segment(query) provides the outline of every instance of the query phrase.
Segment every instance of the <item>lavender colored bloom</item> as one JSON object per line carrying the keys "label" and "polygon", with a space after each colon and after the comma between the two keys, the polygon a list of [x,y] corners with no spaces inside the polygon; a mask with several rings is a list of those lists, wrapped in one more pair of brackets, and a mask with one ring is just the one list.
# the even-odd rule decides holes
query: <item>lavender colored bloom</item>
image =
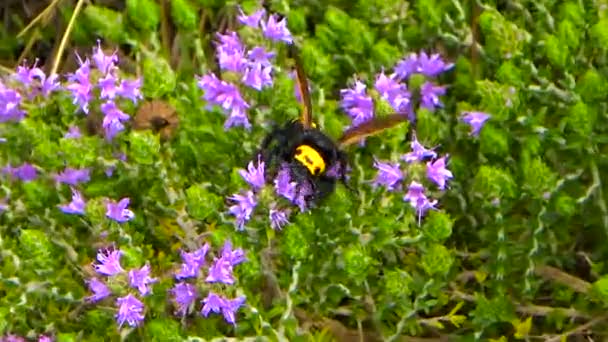
{"label": "lavender colored bloom", "polygon": [[143,315],[144,306],[142,302],[132,295],[129,294],[123,297],[117,298],[116,303],[119,307],[118,312],[116,316],[117,321],[120,327],[126,322],[132,327],[138,326],[144,319],[144,313]]}
{"label": "lavender colored bloom", "polygon": [[411,53],[403,59],[398,62],[394,68],[394,72],[400,81],[407,78],[418,71],[418,57],[416,53]]}
{"label": "lavender colored bloom", "polygon": [[99,273],[109,276],[113,276],[120,273],[124,272],[124,270],[120,264],[120,258],[122,254],[122,251],[118,249],[103,249],[98,251],[97,256],[97,260],[100,264],[93,264],[93,268]]}
{"label": "lavender colored bloom", "polygon": [[109,296],[111,293],[110,289],[103,282],[96,278],[93,278],[89,280],[88,279],[87,283],[91,292],[94,294],[86,298],[87,300],[92,302],[96,302],[105,298]]}
{"label": "lavender colored bloom", "polygon": [[3,173],[8,174],[12,177],[20,179],[25,182],[28,182],[37,179],[37,173],[36,169],[30,163],[25,163],[20,166],[16,167],[7,166],[3,169]]}
{"label": "lavender colored bloom", "polygon": [[260,24],[260,21],[262,18],[266,13],[265,9],[261,9],[256,11],[252,14],[248,16],[244,13],[240,7],[239,8],[240,15],[237,17],[239,21],[243,24],[254,28],[258,28]]}
{"label": "lavender colored bloom", "polygon": [[401,159],[409,163],[418,161],[422,161],[428,158],[436,158],[438,154],[432,150],[434,149],[427,149],[418,141],[416,136],[414,135],[411,143],[411,147],[412,151],[404,155]]}
{"label": "lavender colored bloom", "polygon": [[211,283],[218,282],[231,285],[235,282],[233,275],[233,266],[229,259],[223,256],[219,257],[221,258],[216,258],[213,263],[209,268],[209,272],[205,280],[207,282]]}
{"label": "lavender colored bloom", "polygon": [[271,228],[275,230],[281,230],[283,226],[289,224],[288,215],[289,217],[289,212],[288,210],[284,210],[273,208],[272,207],[269,211],[269,216]]}
{"label": "lavender colored bloom", "polygon": [[80,169],[76,169],[68,167],[54,177],[57,182],[68,184],[74,186],[80,183],[87,182],[90,180],[90,171],[88,168]]}
{"label": "lavender colored bloom", "polygon": [[77,105],[87,115],[89,110],[89,103],[92,98],[92,89],[93,87],[90,82],[90,62],[87,57],[83,62],[78,55],[80,66],[74,73],[68,75],[68,80],[70,83],[66,87],[67,90],[71,92],[73,99],[73,104]]}
{"label": "lavender colored bloom", "polygon": [[70,138],[77,139],[81,137],[82,135],[80,130],[78,126],[71,126],[68,130],[68,132],[63,136],[66,138]]}
{"label": "lavender colored bloom", "polygon": [[419,183],[415,181],[412,181],[405,196],[404,195],[403,200],[410,203],[412,207],[416,210],[418,217],[418,221],[420,225],[421,218],[426,212],[428,210],[433,208],[437,204],[437,200],[430,201],[424,193],[424,187]]}
{"label": "lavender colored bloom", "polygon": [[42,77],[46,78],[45,74],[41,69],[37,67],[38,60],[36,60],[32,66],[28,67],[25,61],[23,65],[17,66],[17,70],[12,76],[15,80],[19,82],[25,86],[30,86],[34,82],[36,78],[41,79]]}
{"label": "lavender colored bloom", "polygon": [[257,202],[253,192],[248,190],[244,195],[239,194],[235,194],[228,199],[236,202],[236,205],[234,205],[229,208],[229,212],[236,217],[237,230],[244,230],[244,225],[251,217],[253,210],[256,206]]}
{"label": "lavender colored bloom", "polygon": [[30,97],[32,98],[37,95],[48,96],[53,91],[59,88],[58,75],[54,74],[47,78],[46,74],[41,69],[37,67],[38,60],[37,59],[33,66],[28,68],[25,64],[17,67],[17,71],[13,76],[13,78],[32,90]]}
{"label": "lavender colored bloom", "polygon": [[438,98],[446,93],[446,86],[435,86],[430,82],[426,81],[422,86],[420,90],[421,94],[421,107],[426,108],[431,111],[433,111],[438,107],[444,106]]}
{"label": "lavender colored bloom", "polygon": [[358,80],[356,80],[353,88],[349,88],[340,90],[341,100],[341,106],[351,118],[353,126],[357,126],[362,123],[371,119],[374,115],[374,106],[372,98],[366,94],[366,85]]}
{"label": "lavender colored bloom", "polygon": [[243,262],[246,260],[245,255],[243,249],[239,248],[233,250],[231,241],[227,240],[224,244],[223,249],[222,247],[221,257],[228,261],[232,266],[234,266]]}
{"label": "lavender colored bloom", "polygon": [[73,188],[72,189],[72,198],[71,202],[65,205],[60,205],[58,206],[60,210],[67,214],[85,214],[85,206],[86,204],[80,192]]}
{"label": "lavender colored bloom", "polygon": [[250,63],[260,63],[263,67],[267,67],[272,66],[270,59],[274,58],[275,54],[274,52],[266,52],[263,46],[259,46],[251,49],[247,54],[248,59]]}
{"label": "lavender colored bloom", "polygon": [[197,277],[200,269],[205,263],[205,258],[210,246],[207,243],[197,250],[192,252],[187,252],[181,251],[181,256],[183,262],[180,269],[176,274],[176,279],[182,279],[190,277]]}
{"label": "lavender colored bloom", "polygon": [[272,86],[273,82],[271,74],[272,70],[272,66],[264,66],[260,63],[253,63],[248,66],[245,70],[244,74],[241,80],[244,84],[250,87],[259,91],[268,86]]}
{"label": "lavender colored bloom", "polygon": [[108,201],[106,204],[106,217],[115,220],[116,222],[123,223],[129,221],[135,217],[134,213],[126,207],[130,204],[130,198],[123,198],[117,203],[114,201]]}
{"label": "lavender colored bloom", "polygon": [[12,121],[17,122],[21,121],[25,117],[26,113],[20,108],[22,96],[15,90],[7,87],[0,81],[0,123],[5,122]]}
{"label": "lavender colored bloom", "polygon": [[100,89],[100,98],[102,99],[113,100],[116,96],[118,89],[116,85],[117,78],[113,74],[109,73],[103,77],[99,78],[97,85]]}
{"label": "lavender colored bloom", "polygon": [[198,78],[198,85],[204,92],[203,99],[207,101],[211,105],[217,105],[222,107],[226,112],[230,111],[229,117],[223,126],[227,129],[233,126],[242,126],[248,129],[252,126],[251,125],[247,117],[246,111],[249,107],[249,104],[243,100],[239,90],[235,85],[218,79],[214,74],[209,74]]}
{"label": "lavender colored bloom", "polygon": [[398,163],[393,164],[382,162],[378,160],[374,160],[374,167],[378,169],[378,173],[373,183],[374,186],[385,186],[389,191],[395,190],[398,184],[403,180],[404,176],[402,172]]}
{"label": "lavender colored bloom", "polygon": [[158,279],[150,277],[150,265],[146,264],[140,269],[134,269],[130,270],[128,275],[129,277],[129,282],[132,287],[138,289],[138,290],[142,296],[148,295],[152,290],[147,286],[153,283],[158,282]]}
{"label": "lavender colored bloom", "polygon": [[275,14],[269,15],[268,22],[261,21],[261,25],[264,36],[274,41],[283,41],[290,44],[293,42],[293,38],[290,32],[287,27],[287,22],[285,17],[278,21],[278,16]]}
{"label": "lavender colored bloom", "polygon": [[219,40],[216,47],[216,55],[221,69],[235,72],[242,73],[247,63],[247,59],[245,57],[245,48],[236,32],[230,31],[225,35],[217,33]]}
{"label": "lavender colored bloom", "polygon": [[452,68],[455,64],[451,63],[446,64],[443,60],[439,54],[435,54],[427,55],[425,51],[419,53],[418,58],[418,63],[417,72],[429,77],[433,77],[439,74]]}
{"label": "lavender colored bloom", "polygon": [[391,77],[387,77],[383,71],[376,77],[375,84],[375,88],[380,94],[382,98],[389,102],[395,111],[403,113],[410,111],[410,99],[411,95],[404,84],[401,84]]}
{"label": "lavender colored bloom", "polygon": [[50,337],[45,335],[40,335],[38,339],[38,342],[51,342],[54,340]]}
{"label": "lavender colored bloom", "polygon": [[0,338],[0,342],[26,342],[28,341],[24,338],[17,335],[10,334]]}
{"label": "lavender colored bloom", "polygon": [[101,48],[99,39],[97,42],[97,47],[93,49],[93,55],[91,56],[98,70],[99,70],[105,75],[110,73],[116,66],[118,62],[118,57],[115,51],[110,55],[106,55]]}
{"label": "lavender colored bloom", "polygon": [[231,324],[236,325],[236,318],[235,318],[237,310],[245,303],[246,298],[243,296],[231,300],[229,299],[223,299],[222,311],[225,321]]}
{"label": "lavender colored bloom", "polygon": [[296,198],[296,189],[297,183],[291,181],[291,174],[289,166],[283,163],[280,168],[274,181],[275,189],[276,193],[281,196],[293,202]]}
{"label": "lavender colored bloom", "polygon": [[484,125],[486,121],[490,118],[489,114],[482,112],[478,112],[472,111],[474,112],[463,112],[461,116],[462,120],[466,123],[470,125],[472,129],[469,135],[478,136],[481,129]]}
{"label": "lavender colored bloom", "polygon": [[224,299],[213,292],[209,292],[207,296],[202,300],[203,306],[201,313],[204,317],[208,317],[210,312],[220,313],[224,304]]}
{"label": "lavender colored bloom", "polygon": [[118,108],[114,102],[109,101],[101,104],[101,111],[105,114],[104,118],[102,122],[102,127],[104,128],[106,137],[108,140],[112,140],[116,135],[117,133],[121,131],[126,127],[121,123],[130,119],[129,115],[123,112]]}
{"label": "lavender colored bloom", "polygon": [[254,190],[258,190],[264,187],[265,183],[265,163],[261,160],[261,156],[259,154],[258,157],[257,167],[253,165],[253,161],[249,162],[247,171],[243,169],[239,170],[239,174],[252,186]]}
{"label": "lavender colored bloom", "polygon": [[177,314],[184,315],[187,313],[189,307],[194,303],[197,298],[198,294],[195,286],[184,282],[180,282],[173,287],[170,291],[173,296],[173,300],[177,306]]}
{"label": "lavender colored bloom", "polygon": [[141,92],[142,81],[141,77],[133,80],[121,80],[120,84],[116,90],[116,94],[121,97],[131,100],[136,105],[139,100],[143,99],[143,95]]}
{"label": "lavender colored bloom", "polygon": [[313,188],[313,184],[307,181],[302,183],[301,183],[296,186],[297,194],[294,203],[299,207],[301,212],[305,212],[308,208],[309,204],[307,200],[314,192]]}
{"label": "lavender colored bloom", "polygon": [[454,177],[453,176],[452,172],[445,168],[445,162],[446,156],[438,159],[433,162],[427,162],[427,177],[437,184],[440,190],[444,190],[445,188],[446,181]]}

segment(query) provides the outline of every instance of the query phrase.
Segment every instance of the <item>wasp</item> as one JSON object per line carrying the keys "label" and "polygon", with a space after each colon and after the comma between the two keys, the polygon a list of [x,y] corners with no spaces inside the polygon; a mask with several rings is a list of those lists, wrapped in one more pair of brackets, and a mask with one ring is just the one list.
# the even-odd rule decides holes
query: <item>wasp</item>
{"label": "wasp", "polygon": [[408,120],[407,114],[395,113],[386,116],[376,117],[357,126],[349,128],[338,139],[334,140],[317,127],[313,120],[313,112],[308,83],[297,49],[292,43],[289,52],[294,61],[298,90],[301,95],[303,110],[300,118],[289,121],[282,126],[275,125],[271,131],[263,140],[258,152],[266,166],[266,179],[270,181],[276,178],[278,170],[282,169],[288,172],[291,180],[296,183],[296,192],[301,195],[304,207],[309,208],[316,206],[322,200],[335,191],[336,185],[339,181],[352,191],[352,188],[348,183],[348,174],[351,168],[348,157],[344,148],[365,138],[374,135]]}

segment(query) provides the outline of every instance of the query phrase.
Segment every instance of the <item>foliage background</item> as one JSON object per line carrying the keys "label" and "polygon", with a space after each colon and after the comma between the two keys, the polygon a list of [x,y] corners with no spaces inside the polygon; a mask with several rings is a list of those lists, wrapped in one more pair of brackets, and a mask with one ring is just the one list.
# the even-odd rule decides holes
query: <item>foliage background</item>
{"label": "foliage background", "polygon": [[[2,181],[2,193],[10,199],[10,209],[0,215],[0,333],[34,337],[44,332],[60,340],[170,340],[265,336],[272,340],[408,340],[410,335],[430,339],[558,339],[570,336],[606,339],[608,209],[606,205],[607,94],[608,3],[604,1],[460,1],[456,0],[386,1],[271,1],[270,8],[288,16],[289,27],[301,45],[305,67],[313,85],[314,106],[322,127],[335,138],[349,122],[339,108],[339,92],[356,74],[369,81],[382,67],[389,69],[409,52],[434,51],[456,64],[440,81],[450,86],[441,111],[419,113],[416,133],[421,142],[451,156],[449,167],[456,176],[440,202],[441,211],[431,211],[419,228],[414,213],[398,194],[372,189],[367,182],[373,178],[372,155],[387,160],[408,152],[407,127],[396,128],[351,151],[359,196],[353,198],[343,187],[319,209],[296,217],[283,231],[274,232],[260,219],[244,232],[235,232],[224,198],[245,186],[236,171],[247,164],[272,121],[281,122],[298,114],[291,81],[279,78],[274,92],[258,93],[257,103],[265,104],[251,111],[252,131],[224,130],[222,113],[205,110],[194,77],[213,69],[213,32],[236,27],[236,3],[210,0],[122,1],[84,1],[58,66],[63,75],[77,68],[74,52],[87,54],[100,36],[109,52],[118,48],[122,72],[143,76],[145,98],[166,100],[176,108],[181,123],[173,139],[163,143],[150,132],[128,131],[112,145],[93,135],[73,143],[61,137],[70,124],[85,125],[84,117],[73,114],[69,99],[59,97],[28,109],[29,118],[18,124],[1,124],[0,133],[8,141],[0,146],[2,165],[30,161],[48,175],[66,166],[94,168],[94,175],[82,190],[92,203],[84,219],[65,215],[55,208],[69,198],[69,190],[43,177],[28,183]],[[224,323],[220,317],[176,319],[166,293],[174,282],[166,275],[147,301],[146,325],[133,331],[114,327],[112,307],[85,303],[87,271],[98,247],[115,242],[127,251],[126,264],[139,265],[149,259],[156,274],[167,273],[179,262],[179,249],[195,247],[203,238],[219,248],[226,237],[247,251],[248,262],[236,268],[238,291],[247,295],[247,306],[239,314],[236,329]],[[0,9],[3,19],[0,34],[0,61],[6,74],[22,62],[37,59],[48,73],[77,2],[59,0],[51,2],[5,1]],[[102,199],[129,197],[137,219],[123,226],[113,225],[105,218]],[[481,110],[493,115],[475,140],[458,117],[464,110]],[[103,168],[116,165],[115,178],[103,177]],[[122,150],[128,161],[118,163],[113,154]],[[248,10],[256,7],[256,2],[241,4]],[[279,61],[286,53],[279,49]]]}

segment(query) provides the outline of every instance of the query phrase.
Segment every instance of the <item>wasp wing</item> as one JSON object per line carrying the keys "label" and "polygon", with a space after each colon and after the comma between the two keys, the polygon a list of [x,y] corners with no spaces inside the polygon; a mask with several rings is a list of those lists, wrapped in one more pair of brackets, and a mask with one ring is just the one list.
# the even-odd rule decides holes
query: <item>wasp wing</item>
{"label": "wasp wing", "polygon": [[291,44],[289,49],[292,58],[294,59],[296,75],[296,80],[304,108],[303,109],[301,121],[305,128],[310,128],[312,124],[312,106],[308,83],[297,48],[296,48],[295,44]]}
{"label": "wasp wing", "polygon": [[343,147],[355,143],[363,139],[363,138],[375,135],[385,130],[393,127],[405,121],[408,121],[408,114],[395,113],[387,116],[376,117],[357,126],[352,127],[346,130],[338,140],[339,147]]}

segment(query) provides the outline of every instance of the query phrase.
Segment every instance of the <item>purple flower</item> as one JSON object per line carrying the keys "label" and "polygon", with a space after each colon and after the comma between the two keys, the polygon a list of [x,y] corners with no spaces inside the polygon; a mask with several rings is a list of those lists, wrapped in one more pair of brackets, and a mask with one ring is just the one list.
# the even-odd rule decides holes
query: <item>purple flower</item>
{"label": "purple flower", "polygon": [[123,297],[117,298],[116,303],[119,307],[118,312],[116,316],[117,321],[120,327],[126,322],[132,327],[138,326],[144,319],[143,310],[144,310],[144,306],[142,302],[132,295],[129,294]]}
{"label": "purple flower", "polygon": [[231,324],[236,325],[236,320],[235,315],[238,310],[244,303],[246,299],[244,296],[241,296],[231,300],[227,299],[223,299],[222,311],[225,321]]}
{"label": "purple flower", "polygon": [[180,282],[174,286],[174,288],[170,290],[173,296],[174,301],[177,306],[177,314],[184,315],[187,313],[188,309],[195,301],[198,295],[197,292],[196,287],[188,283]]}
{"label": "purple flower", "polygon": [[362,123],[371,119],[374,115],[374,104],[372,98],[366,95],[366,85],[358,80],[356,80],[354,84],[353,88],[349,88],[340,90],[341,100],[341,106],[351,118],[353,126],[357,126]]}
{"label": "purple flower", "polygon": [[138,290],[142,296],[145,296],[151,292],[150,288],[147,286],[158,281],[158,279],[150,277],[150,265],[146,264],[140,269],[133,269],[129,271],[129,282],[132,287],[138,289]]}
{"label": "purple flower", "polygon": [[248,59],[250,63],[258,63],[265,67],[272,66],[270,59],[274,58],[275,54],[274,52],[266,52],[263,46],[259,46],[253,48],[247,53]]}
{"label": "purple flower", "polygon": [[253,165],[253,161],[249,162],[247,171],[243,169],[239,170],[239,174],[252,186],[254,190],[258,190],[264,187],[265,183],[265,163],[261,160],[261,156],[259,154],[258,157],[257,167]]}
{"label": "purple flower", "polygon": [[463,112],[461,116],[462,120],[466,123],[470,125],[472,129],[469,135],[478,136],[481,129],[484,125],[486,121],[490,118],[489,114],[482,112],[478,112],[472,111],[474,112]]}
{"label": "purple flower", "polygon": [[210,312],[220,313],[224,304],[223,298],[212,292],[209,292],[207,296],[202,300],[203,306],[201,313],[204,317],[208,317]]}
{"label": "purple flower", "polygon": [[85,206],[86,204],[80,192],[73,188],[72,189],[72,198],[71,202],[65,205],[60,205],[58,206],[60,210],[67,214],[85,214]]}
{"label": "purple flower", "polygon": [[37,67],[38,60],[37,59],[31,67],[27,66],[25,60],[23,65],[17,66],[16,73],[12,75],[14,79],[21,83],[22,85],[26,86],[30,86],[37,79],[35,78],[41,79],[46,77],[44,73],[41,69]]}
{"label": "purple flower", "polygon": [[239,8],[240,15],[237,17],[239,21],[243,24],[254,28],[258,28],[260,23],[260,21],[262,18],[266,13],[265,9],[261,9],[256,11],[252,14],[248,16],[244,13],[240,7]]}
{"label": "purple flower", "polygon": [[268,22],[261,21],[261,25],[264,36],[274,41],[283,41],[290,44],[294,41],[291,34],[287,27],[287,22],[285,17],[278,21],[278,16],[275,14],[269,15]]}
{"label": "purple flower", "polygon": [[116,91],[117,95],[124,98],[129,99],[135,104],[137,104],[138,100],[143,99],[143,94],[141,93],[142,79],[138,78],[133,80],[122,80]]}
{"label": "purple flower", "polygon": [[40,335],[38,339],[38,342],[53,342],[53,339],[51,337],[44,335]]}
{"label": "purple flower", "polygon": [[103,249],[98,251],[97,256],[97,260],[100,264],[93,264],[93,268],[99,273],[109,276],[113,276],[120,273],[124,272],[124,270],[120,264],[120,258],[122,254],[122,251],[118,249]]}
{"label": "purple flower", "polygon": [[274,181],[276,193],[292,202],[296,200],[296,189],[297,183],[291,181],[291,174],[289,166],[283,163],[280,168]]}
{"label": "purple flower", "polygon": [[109,73],[103,77],[99,78],[97,85],[100,89],[100,98],[102,99],[113,100],[116,96],[118,88],[117,89],[116,83],[117,79],[113,74]]}
{"label": "purple flower", "polygon": [[430,82],[426,81],[422,86],[420,90],[421,94],[421,107],[425,108],[431,111],[435,111],[435,107],[436,108],[444,106],[438,98],[446,93],[446,86],[435,86]]}
{"label": "purple flower", "polygon": [[17,91],[7,87],[0,81],[0,123],[4,122],[13,121],[17,122],[22,121],[26,114],[22,109],[20,109],[22,97]]}
{"label": "purple flower", "polygon": [[231,285],[235,282],[233,275],[233,266],[229,259],[223,256],[215,259],[213,263],[209,268],[209,272],[207,277],[206,277],[205,281],[211,283],[218,282]]}
{"label": "purple flower", "polygon": [[182,279],[190,277],[197,277],[200,269],[205,263],[205,258],[210,246],[207,243],[199,249],[195,251],[191,252],[187,252],[181,251],[181,256],[183,262],[180,269],[176,274],[176,279]]}
{"label": "purple flower", "polygon": [[82,135],[78,126],[71,126],[68,131],[64,136],[66,138],[70,138],[77,139],[81,137]]}
{"label": "purple flower", "polygon": [[225,129],[227,129],[233,126],[242,126],[248,129],[252,127],[247,117],[246,111],[249,107],[249,104],[243,100],[239,90],[235,85],[218,79],[214,74],[209,74],[198,78],[198,85],[204,92],[203,99],[207,101],[211,105],[216,105],[221,106],[224,110],[226,112],[230,111],[229,116],[224,125]]}
{"label": "purple flower", "polygon": [[105,216],[116,221],[116,222],[123,223],[128,221],[134,218],[134,214],[130,209],[126,209],[130,202],[130,198],[123,198],[117,203],[114,201],[107,201],[106,206],[107,211]]}
{"label": "purple flower", "polygon": [[55,176],[55,180],[58,182],[68,184],[74,186],[80,183],[87,182],[90,180],[90,170],[87,168],[81,169],[77,169],[66,167],[63,172],[60,173]]}
{"label": "purple flower", "polygon": [[418,63],[417,72],[429,77],[433,77],[439,74],[452,68],[455,65],[452,63],[446,64],[443,60],[439,54],[431,54],[430,56],[425,52],[423,51],[418,54]]}
{"label": "purple flower", "polygon": [[115,68],[118,61],[118,57],[115,51],[110,55],[106,55],[101,48],[100,44],[100,40],[97,40],[97,47],[93,49],[93,55],[91,56],[98,70],[100,70],[104,75],[108,74]]}
{"label": "purple flower", "polygon": [[404,155],[401,159],[409,163],[418,161],[422,161],[428,158],[436,158],[437,156],[436,152],[433,151],[433,149],[427,149],[418,141],[416,136],[414,135],[411,143],[411,147],[412,151]]}
{"label": "purple flower", "polygon": [[92,302],[96,302],[105,298],[109,296],[111,293],[110,289],[103,282],[96,278],[93,278],[89,280],[88,279],[87,283],[91,292],[94,294],[86,298],[87,300]]}
{"label": "purple flower", "polygon": [[0,342],[26,342],[28,341],[24,338],[17,335],[9,334],[4,337],[0,338]]}
{"label": "purple flower", "polygon": [[272,66],[264,66],[260,63],[252,63],[246,68],[243,76],[241,80],[244,84],[250,87],[259,91],[268,86],[272,86],[273,82],[271,74],[272,70]]}
{"label": "purple flower", "polygon": [[376,89],[380,94],[382,98],[389,102],[395,111],[402,113],[410,113],[410,99],[411,95],[405,84],[401,84],[391,77],[387,77],[383,71],[377,76],[374,84]]}
{"label": "purple flower", "polygon": [[25,64],[17,67],[17,71],[12,77],[27,87],[31,89],[30,98],[32,98],[39,94],[46,97],[53,91],[59,88],[58,75],[54,74],[47,78],[46,74],[41,69],[37,67],[38,60],[37,59],[33,66],[28,68]]}
{"label": "purple flower", "polygon": [[232,266],[234,266],[243,262],[246,260],[244,251],[240,248],[233,250],[231,241],[227,240],[224,244],[223,249],[222,247],[221,257],[228,261]]}
{"label": "purple flower", "polygon": [[234,72],[241,73],[244,69],[247,63],[247,59],[245,57],[245,48],[241,42],[239,37],[236,32],[230,31],[225,35],[218,33],[217,34],[219,41],[216,47],[216,55],[221,69]]}
{"label": "purple flower", "polygon": [[426,211],[433,208],[437,204],[437,200],[429,201],[424,192],[424,187],[419,183],[412,181],[405,196],[404,195],[403,200],[410,203],[412,207],[416,210],[418,216],[418,220],[419,224],[422,216],[424,215]]}
{"label": "purple flower", "polygon": [[79,60],[80,66],[74,73],[68,75],[68,81],[70,82],[66,87],[67,90],[71,92],[73,99],[73,104],[77,105],[81,109],[87,114],[89,110],[89,103],[92,98],[92,86],[90,82],[90,62],[87,57],[83,62],[78,54],[77,56]]}
{"label": "purple flower", "polygon": [[37,173],[36,169],[30,163],[25,163],[20,166],[16,167],[7,166],[2,170],[4,174],[9,174],[11,177],[20,179],[25,182],[28,182],[37,179]]}
{"label": "purple flower", "polygon": [[283,226],[284,226],[290,223],[289,222],[288,217],[290,213],[288,210],[284,210],[273,208],[272,207],[269,211],[269,216],[271,228],[275,230],[281,230]]}
{"label": "purple flower", "polygon": [[445,162],[446,156],[438,159],[433,162],[427,162],[427,177],[437,184],[440,190],[444,190],[446,182],[446,180],[453,178],[452,172],[445,168]]}
{"label": "purple flower", "polygon": [[374,162],[374,167],[378,169],[377,175],[373,183],[374,186],[385,186],[389,191],[395,190],[398,184],[403,180],[404,176],[400,169],[400,165],[397,163],[392,164],[379,161],[375,159]]}
{"label": "purple flower", "polygon": [[394,72],[400,80],[406,79],[411,75],[418,71],[418,57],[416,53],[411,53],[403,59],[398,62],[394,68]]}
{"label": "purple flower", "polygon": [[237,230],[244,230],[244,225],[251,217],[253,210],[256,206],[257,202],[253,192],[248,190],[244,195],[239,194],[235,194],[228,198],[237,203],[229,208],[229,212],[236,217]]}
{"label": "purple flower", "polygon": [[101,104],[101,111],[105,114],[104,118],[102,122],[102,127],[104,128],[106,137],[108,140],[112,140],[114,136],[125,128],[122,122],[130,119],[129,115],[126,114],[119,109],[114,102],[110,101]]}

